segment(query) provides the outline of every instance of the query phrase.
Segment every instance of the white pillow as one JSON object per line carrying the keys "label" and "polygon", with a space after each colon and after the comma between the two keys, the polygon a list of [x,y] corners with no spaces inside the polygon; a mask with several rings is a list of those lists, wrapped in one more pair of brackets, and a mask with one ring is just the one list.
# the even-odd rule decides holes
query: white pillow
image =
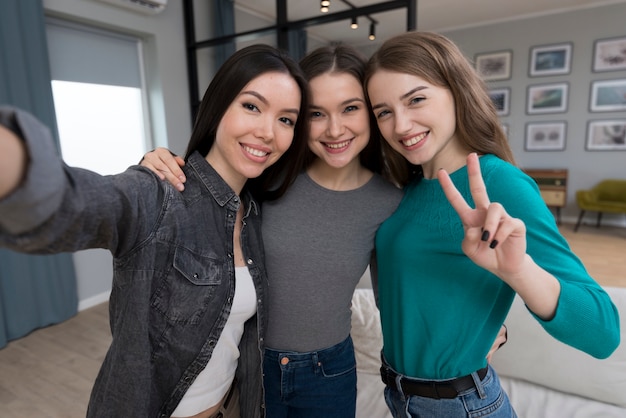
{"label": "white pillow", "polygon": [[[585,353],[560,342],[548,334],[530,314],[519,296],[517,296],[505,323],[508,329],[508,342],[492,357],[492,365],[500,375],[516,378],[539,384],[556,390],[626,407],[626,345],[622,342],[615,352],[608,358],[603,360],[596,359]],[[610,288],[605,288],[619,311],[622,340],[626,334],[626,288]]]}
{"label": "white pillow", "polygon": [[375,303],[374,296],[372,289],[356,288],[352,300],[352,327],[351,334],[355,349],[355,354],[358,372],[380,375],[381,358],[380,356],[383,344],[379,313],[378,309]]}

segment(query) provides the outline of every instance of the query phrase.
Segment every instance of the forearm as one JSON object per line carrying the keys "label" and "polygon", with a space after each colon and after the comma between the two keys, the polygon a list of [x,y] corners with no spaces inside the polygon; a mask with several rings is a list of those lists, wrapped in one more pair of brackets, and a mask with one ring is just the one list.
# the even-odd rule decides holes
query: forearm
{"label": "forearm", "polygon": [[26,170],[27,160],[27,153],[23,141],[15,135],[12,131],[1,125],[0,126],[0,199],[10,194],[19,185],[23,178]]}
{"label": "forearm", "polygon": [[520,296],[524,301],[527,307],[536,315],[544,320],[550,320],[555,314],[560,293],[560,283],[554,276],[536,264],[527,254],[524,269],[517,278],[506,280],[511,286]]}

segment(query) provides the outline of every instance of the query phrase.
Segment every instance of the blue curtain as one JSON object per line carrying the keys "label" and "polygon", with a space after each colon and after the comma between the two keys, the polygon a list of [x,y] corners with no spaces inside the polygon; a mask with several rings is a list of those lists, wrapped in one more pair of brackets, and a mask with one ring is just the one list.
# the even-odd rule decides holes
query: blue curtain
{"label": "blue curtain", "polygon": [[[26,335],[34,329],[62,321],[76,314],[78,305],[75,272],[71,254],[44,256],[26,255],[0,249],[0,349],[10,340]],[[50,82],[50,75],[42,0],[2,0],[2,9],[0,15],[0,103],[15,105],[31,112],[50,127],[58,142],[56,120]]]}

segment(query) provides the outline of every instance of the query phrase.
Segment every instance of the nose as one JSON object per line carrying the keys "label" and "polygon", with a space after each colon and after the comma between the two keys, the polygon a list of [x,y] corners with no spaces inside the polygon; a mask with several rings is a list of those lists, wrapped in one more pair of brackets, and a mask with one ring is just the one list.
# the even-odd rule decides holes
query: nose
{"label": "nose", "polygon": [[395,111],[394,124],[394,129],[396,134],[401,135],[410,132],[412,126],[412,122],[409,116],[406,112],[402,111]]}
{"label": "nose", "polygon": [[257,127],[255,131],[255,136],[265,141],[266,142],[271,141],[274,137],[274,118],[269,116],[265,116],[258,121]]}
{"label": "nose", "polygon": [[337,138],[341,137],[345,130],[344,124],[340,117],[332,116],[329,119],[327,126],[327,131],[326,133],[328,137],[333,138]]}

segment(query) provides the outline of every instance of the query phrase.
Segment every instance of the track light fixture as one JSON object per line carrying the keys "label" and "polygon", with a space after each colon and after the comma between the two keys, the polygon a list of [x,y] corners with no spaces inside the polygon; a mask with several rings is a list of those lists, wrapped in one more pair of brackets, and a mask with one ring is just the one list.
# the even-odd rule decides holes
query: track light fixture
{"label": "track light fixture", "polygon": [[355,16],[356,17],[352,17],[351,23],[350,27],[352,28],[350,29],[357,29],[358,27],[357,17]]}
{"label": "track light fixture", "polygon": [[330,1],[331,0],[321,0],[320,3],[320,10],[322,13],[326,13],[329,11]]}
{"label": "track light fixture", "polygon": [[370,25],[370,29],[368,38],[372,41],[376,39],[375,28],[375,24],[372,22]]}

